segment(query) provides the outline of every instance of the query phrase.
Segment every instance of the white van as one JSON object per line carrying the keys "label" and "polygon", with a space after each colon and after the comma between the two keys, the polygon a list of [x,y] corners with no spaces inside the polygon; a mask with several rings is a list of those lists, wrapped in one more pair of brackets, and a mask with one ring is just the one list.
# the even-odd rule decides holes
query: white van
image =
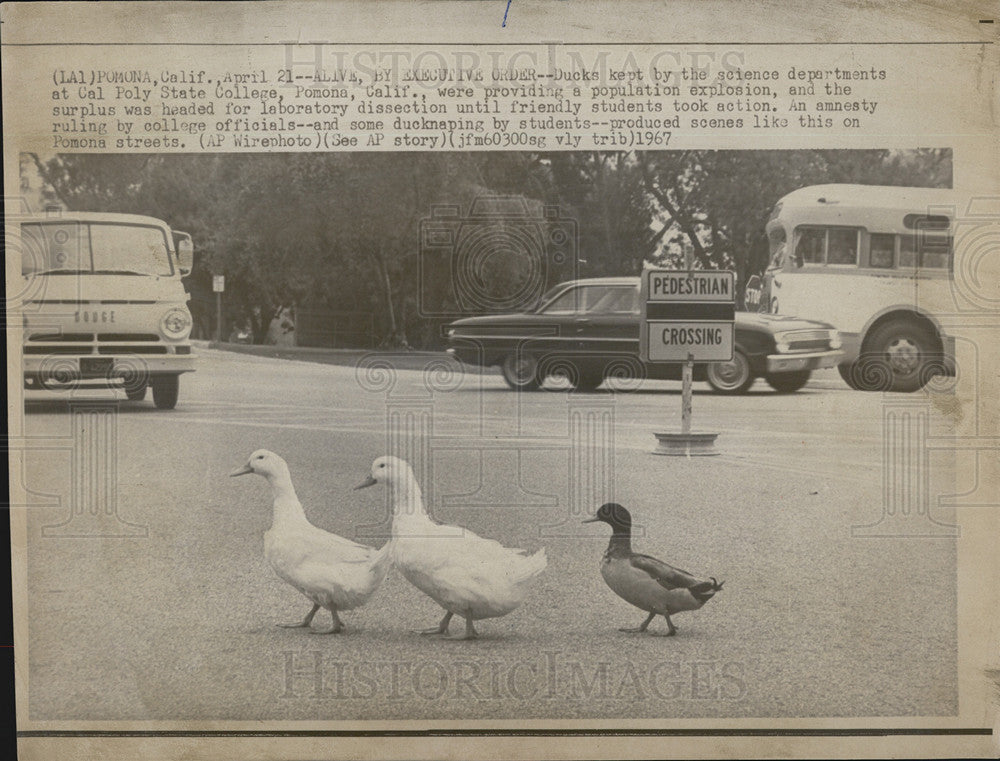
{"label": "white van", "polygon": [[59,390],[85,385],[109,385],[123,389],[130,401],[142,400],[151,386],[156,408],[173,409],[178,399],[180,374],[195,370],[190,340],[192,318],[187,305],[189,299],[181,279],[193,267],[193,247],[190,234],[172,231],[166,223],[155,218],[126,214],[61,212],[55,214],[24,217],[20,221],[23,292],[23,359],[25,388]]}

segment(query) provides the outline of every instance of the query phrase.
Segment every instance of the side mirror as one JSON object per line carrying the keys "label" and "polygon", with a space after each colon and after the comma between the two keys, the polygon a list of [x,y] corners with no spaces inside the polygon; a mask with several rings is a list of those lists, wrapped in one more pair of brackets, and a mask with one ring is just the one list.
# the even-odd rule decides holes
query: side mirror
{"label": "side mirror", "polygon": [[177,252],[178,266],[181,276],[189,275],[193,267],[194,252],[192,239],[189,233],[174,231],[173,234]]}

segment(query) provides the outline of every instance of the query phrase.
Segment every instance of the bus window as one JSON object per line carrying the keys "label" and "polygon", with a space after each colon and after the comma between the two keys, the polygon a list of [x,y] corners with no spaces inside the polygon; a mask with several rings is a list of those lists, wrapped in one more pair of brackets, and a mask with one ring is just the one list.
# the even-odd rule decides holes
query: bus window
{"label": "bus window", "polygon": [[950,236],[921,234],[901,236],[899,268],[922,268],[950,270],[952,266],[952,240]]}
{"label": "bus window", "polygon": [[826,231],[821,228],[800,228],[798,232],[798,238],[795,249],[794,260],[796,267],[801,267],[805,264],[823,264],[825,256],[825,243]]}
{"label": "bus window", "polygon": [[949,230],[951,222],[949,216],[939,215],[915,214],[907,214],[904,218],[904,226],[911,229],[924,230]]}
{"label": "bus window", "polygon": [[768,234],[769,244],[771,256],[768,269],[780,269],[784,263],[786,247],[786,234],[784,228],[780,227],[775,227],[770,230]]}
{"label": "bus window", "polygon": [[830,229],[828,233],[828,248],[827,263],[831,265],[857,265],[857,242],[858,238],[857,231],[853,229]]}
{"label": "bus window", "polygon": [[895,241],[895,235],[889,234],[870,234],[870,266],[874,268],[892,269],[894,265]]}

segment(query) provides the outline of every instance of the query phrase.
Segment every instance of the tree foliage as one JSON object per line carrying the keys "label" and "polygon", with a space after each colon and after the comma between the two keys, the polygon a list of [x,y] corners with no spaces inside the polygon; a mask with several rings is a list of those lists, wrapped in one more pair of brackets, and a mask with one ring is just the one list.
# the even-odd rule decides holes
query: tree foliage
{"label": "tree foliage", "polygon": [[[735,269],[740,284],[767,264],[764,223],[779,197],[804,185],[835,182],[946,187],[951,184],[951,154],[948,150],[924,149],[910,151],[846,150],[503,153],[362,153],[176,155],[62,155],[46,161],[31,156],[49,197],[70,209],[148,214],[192,234],[199,254],[187,283],[200,334],[210,336],[215,319],[211,274],[226,274],[226,325],[250,323],[257,340],[263,340],[271,320],[281,308],[371,315],[375,344],[434,346],[447,315],[471,308],[457,294],[446,248],[437,264],[423,247],[421,228],[440,208],[458,208],[456,250],[475,221],[466,219],[474,200],[488,195],[520,198],[525,214],[490,222],[500,238],[530,229],[541,242],[524,256],[492,257],[487,251],[476,274],[490,287],[516,289],[526,276],[526,256],[542,257],[545,286],[564,278],[638,274],[646,263],[683,267],[685,248],[690,248],[698,267]],[[544,241],[548,224],[577,231],[568,257],[555,257]]]}
{"label": "tree foliage", "polygon": [[676,229],[672,241],[679,243],[660,257],[660,263],[682,267],[682,248],[690,246],[699,267],[734,270],[740,285],[751,275],[760,273],[768,261],[768,247],[764,231],[767,218],[777,201],[792,190],[813,184],[838,183],[941,187],[951,186],[951,151],[939,149],[924,149],[915,151],[890,151],[886,150],[694,151],[642,153],[637,157],[646,189],[659,206],[659,218]]}

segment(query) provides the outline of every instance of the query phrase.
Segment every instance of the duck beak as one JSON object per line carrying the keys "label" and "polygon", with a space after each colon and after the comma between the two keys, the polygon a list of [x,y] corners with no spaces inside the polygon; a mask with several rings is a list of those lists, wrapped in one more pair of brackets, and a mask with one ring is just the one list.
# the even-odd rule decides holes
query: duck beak
{"label": "duck beak", "polygon": [[583,520],[582,523],[588,523],[599,522],[600,518],[594,517],[592,518]]}
{"label": "duck beak", "polygon": [[249,463],[248,464],[230,474],[230,477],[242,476],[254,472]]}
{"label": "duck beak", "polygon": [[376,479],[369,474],[366,480],[354,487],[354,490],[358,490],[372,486],[377,483]]}

